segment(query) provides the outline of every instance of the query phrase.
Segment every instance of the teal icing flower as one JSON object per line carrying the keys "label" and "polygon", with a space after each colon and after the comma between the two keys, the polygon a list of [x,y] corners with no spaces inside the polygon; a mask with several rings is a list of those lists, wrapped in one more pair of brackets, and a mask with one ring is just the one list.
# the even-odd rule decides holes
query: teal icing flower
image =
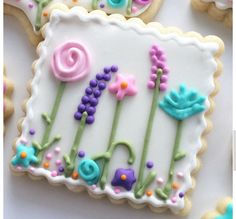
{"label": "teal icing flower", "polygon": [[216,217],[215,219],[232,219],[233,217],[233,206],[231,202],[230,204],[227,205],[229,206],[227,206],[224,214]]}
{"label": "teal icing flower", "polygon": [[126,0],[107,0],[109,6],[113,8],[121,8],[125,6],[126,4]]}
{"label": "teal icing flower", "polygon": [[78,167],[78,171],[79,175],[88,185],[92,185],[97,183],[100,177],[100,171],[99,167],[96,162],[90,159],[85,159],[83,160],[82,160]]}
{"label": "teal icing flower", "polygon": [[184,84],[180,84],[179,91],[177,92],[173,90],[169,94],[164,97],[164,100],[159,103],[160,108],[163,110],[172,117],[176,119],[177,120],[183,120],[200,112],[204,111],[206,107],[204,103],[205,101],[205,97],[198,94],[198,92],[194,90],[188,90]]}
{"label": "teal icing flower", "polygon": [[26,168],[32,163],[37,163],[38,161],[37,157],[35,155],[35,150],[32,146],[28,147],[22,144],[21,144],[17,146],[16,150],[16,154],[13,158],[11,162],[13,166],[18,166],[16,165],[22,166]]}

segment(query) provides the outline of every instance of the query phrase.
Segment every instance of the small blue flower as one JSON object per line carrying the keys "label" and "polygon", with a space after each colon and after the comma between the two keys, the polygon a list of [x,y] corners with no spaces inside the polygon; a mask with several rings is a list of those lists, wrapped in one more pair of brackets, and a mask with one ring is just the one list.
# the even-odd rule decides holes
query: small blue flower
{"label": "small blue flower", "polygon": [[11,162],[13,166],[18,166],[16,165],[22,166],[26,168],[32,163],[36,163],[38,160],[36,156],[35,155],[35,150],[32,146],[28,147],[22,144],[21,144],[17,146],[16,151],[16,155],[13,157]]}
{"label": "small blue flower", "polygon": [[188,90],[184,84],[180,85],[179,91],[177,92],[173,90],[169,94],[165,96],[163,101],[160,101],[159,105],[161,108],[163,110],[172,117],[178,120],[183,120],[196,114],[205,110],[206,109],[205,102],[205,97],[200,95],[197,91],[193,90]]}

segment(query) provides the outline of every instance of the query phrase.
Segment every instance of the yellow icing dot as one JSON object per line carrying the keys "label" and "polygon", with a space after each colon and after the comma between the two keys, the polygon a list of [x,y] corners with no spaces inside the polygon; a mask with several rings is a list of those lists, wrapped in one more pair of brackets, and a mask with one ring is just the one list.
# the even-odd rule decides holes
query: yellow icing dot
{"label": "yellow icing dot", "polygon": [[127,177],[124,173],[123,175],[120,176],[122,177],[120,177],[122,181],[124,181],[128,178]]}
{"label": "yellow icing dot", "polygon": [[22,159],[25,159],[27,157],[27,153],[23,151],[20,156],[21,156]]}
{"label": "yellow icing dot", "polygon": [[43,16],[46,17],[48,16],[48,12],[43,12]]}
{"label": "yellow icing dot", "polygon": [[48,162],[44,162],[43,167],[46,169],[48,169],[50,165]]}
{"label": "yellow icing dot", "polygon": [[77,0],[72,0],[73,3],[77,3],[79,1]]}
{"label": "yellow icing dot", "polygon": [[128,83],[124,81],[123,82],[122,81],[120,85],[121,89],[126,89],[128,87]]}
{"label": "yellow icing dot", "polygon": [[172,185],[172,188],[176,190],[180,188],[178,187],[180,187],[178,183],[174,182]]}
{"label": "yellow icing dot", "polygon": [[149,191],[146,191],[146,195],[149,197],[152,196],[153,192],[151,190],[147,190]]}
{"label": "yellow icing dot", "polygon": [[75,180],[79,178],[79,176],[77,172],[73,172],[72,176],[72,180],[73,179]]}

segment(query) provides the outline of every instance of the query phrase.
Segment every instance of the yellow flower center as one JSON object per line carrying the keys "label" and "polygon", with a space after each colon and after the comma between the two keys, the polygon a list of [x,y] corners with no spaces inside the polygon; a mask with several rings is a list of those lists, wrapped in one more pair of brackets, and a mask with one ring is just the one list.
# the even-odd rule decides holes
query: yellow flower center
{"label": "yellow flower center", "polygon": [[22,152],[20,156],[21,156],[22,159],[25,159],[27,157],[27,153],[26,152]]}
{"label": "yellow flower center", "polygon": [[124,181],[128,178],[127,177],[124,173],[123,175],[120,176],[122,177],[120,177],[122,181]]}
{"label": "yellow flower center", "polygon": [[122,81],[120,85],[121,89],[126,89],[128,87],[128,83],[124,81],[123,82]]}

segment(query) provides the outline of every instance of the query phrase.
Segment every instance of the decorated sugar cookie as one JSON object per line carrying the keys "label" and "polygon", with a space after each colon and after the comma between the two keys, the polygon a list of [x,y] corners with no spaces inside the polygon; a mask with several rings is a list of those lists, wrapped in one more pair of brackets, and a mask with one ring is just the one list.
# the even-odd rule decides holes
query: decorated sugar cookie
{"label": "decorated sugar cookie", "polygon": [[13,92],[14,86],[12,82],[7,78],[5,73],[5,69],[4,68],[3,83],[3,87],[4,101],[3,105],[4,117],[4,121],[10,117],[14,111],[13,103],[12,102],[11,97]]}
{"label": "decorated sugar cookie", "polygon": [[[48,16],[53,8],[58,8],[63,9],[67,7],[81,6],[87,9],[88,11],[99,10],[103,11],[109,14],[119,14],[123,15],[128,18],[134,17],[138,17],[146,22],[151,21],[154,16],[155,16],[161,5],[163,0],[4,0],[5,6],[4,10],[6,14],[10,14],[19,18],[27,32],[33,44],[37,44],[40,40],[37,36],[41,27],[48,21],[49,16]],[[34,33],[35,31],[37,34],[36,36]],[[30,22],[29,24],[28,19]]]}
{"label": "decorated sugar cookie", "polygon": [[228,197],[226,198],[225,198],[219,202],[215,210],[214,211],[210,211],[205,214],[202,218],[203,219],[233,219],[233,202],[232,198]]}
{"label": "decorated sugar cookie", "polygon": [[134,207],[138,208],[146,206],[157,212],[169,209],[176,214],[185,214],[191,209],[187,191],[193,188],[192,172],[198,170],[198,153],[205,145],[205,135],[210,129],[207,118],[212,109],[213,97],[217,90],[215,82],[221,71],[221,65],[219,58],[224,48],[222,41],[216,37],[210,36],[204,38],[197,34],[188,33],[184,34],[171,28],[164,28],[158,23],[145,24],[136,18],[126,21],[124,17],[117,15],[108,16],[100,12],[89,13],[80,7],[65,11],[55,10],[51,13],[50,22],[43,28],[45,39],[37,49],[39,58],[34,64],[35,75],[31,85],[32,94],[25,106],[27,112],[22,124],[20,136],[14,146],[14,154],[11,161],[12,170],[16,173],[29,174],[36,178],[44,176],[53,184],[64,184],[72,191],[88,190],[89,194],[96,198],[106,196],[116,203],[128,202]]}
{"label": "decorated sugar cookie", "polygon": [[207,11],[209,15],[218,21],[223,21],[227,26],[232,27],[232,14],[233,4],[233,0],[192,0],[192,4],[195,9],[202,11]]}

